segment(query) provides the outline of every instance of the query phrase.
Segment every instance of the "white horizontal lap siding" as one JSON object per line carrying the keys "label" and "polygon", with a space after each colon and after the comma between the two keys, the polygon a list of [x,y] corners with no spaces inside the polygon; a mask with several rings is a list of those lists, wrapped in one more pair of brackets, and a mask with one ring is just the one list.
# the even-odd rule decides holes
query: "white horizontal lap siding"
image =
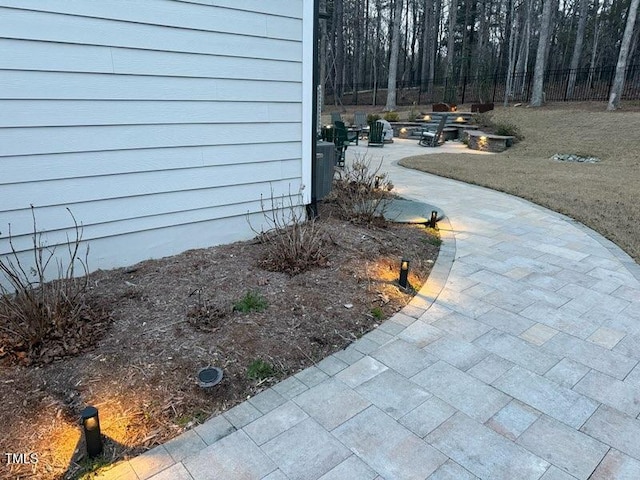
{"label": "white horizontal lap siding", "polygon": [[91,268],[106,268],[252,236],[252,228],[261,228],[262,211],[270,196],[293,195],[308,202],[310,134],[309,120],[305,117],[310,105],[309,62],[305,58],[311,38],[309,8],[300,0],[255,0],[211,1],[145,0],[125,3],[119,0],[0,0],[0,211],[0,255],[9,253],[7,226],[10,222],[17,251],[28,250],[32,225],[30,205],[35,205],[39,228],[47,231],[48,244],[63,243],[72,226],[67,207],[83,225],[83,236],[91,245]]}

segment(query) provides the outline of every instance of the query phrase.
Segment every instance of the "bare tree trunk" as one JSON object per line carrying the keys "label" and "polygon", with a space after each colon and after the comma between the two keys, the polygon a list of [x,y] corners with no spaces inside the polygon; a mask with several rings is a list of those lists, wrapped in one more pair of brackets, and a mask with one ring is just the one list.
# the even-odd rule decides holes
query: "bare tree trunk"
{"label": "bare tree trunk", "polygon": [[[589,71],[587,84],[590,89],[592,86],[593,76],[597,55],[599,39],[600,31],[600,20],[598,16],[595,22],[594,33],[594,37],[591,56],[589,66]],[[595,0],[596,12],[597,14],[599,7],[599,0]]]}
{"label": "bare tree trunk", "polygon": [[580,0],[578,15],[579,17],[575,43],[570,66],[571,70],[567,87],[566,98],[570,100],[573,96],[577,74],[576,70],[578,69],[580,62],[587,20],[588,0]]}
{"label": "bare tree trunk", "polygon": [[380,59],[378,58],[379,54],[382,28],[382,0],[375,0],[376,16],[376,33],[373,43],[374,47],[373,51],[372,72],[373,80],[372,105],[377,105],[378,74],[378,67]]}
{"label": "bare tree trunk", "polygon": [[625,79],[625,73],[630,47],[632,37],[635,24],[638,7],[640,0],[631,0],[625,29],[616,66],[616,71],[610,94],[607,110],[615,110],[619,107],[620,99],[624,87]]}
{"label": "bare tree trunk", "polygon": [[447,56],[446,72],[445,76],[448,78],[453,79],[454,59],[454,52],[455,42],[454,44],[455,37],[454,32],[456,24],[457,8],[458,0],[450,0],[449,10],[448,29]]}
{"label": "bare tree trunk", "polygon": [[420,77],[421,81],[421,90],[425,92],[429,85],[428,77],[429,69],[433,56],[431,53],[431,44],[430,40],[432,33],[431,25],[433,14],[433,0],[425,0],[424,5],[423,27],[422,38],[422,56]]}
{"label": "bare tree trunk", "polygon": [[403,1],[404,0],[395,0],[394,14],[392,20],[392,24],[391,49],[389,63],[389,69],[387,97],[386,105],[384,109],[386,111],[394,111],[396,108],[396,86],[398,63],[400,40],[400,29]]}
{"label": "bare tree trunk", "polygon": [[333,18],[334,22],[335,40],[335,102],[337,106],[338,99],[341,105],[342,103],[342,96],[344,88],[344,83],[345,79],[344,74],[344,19],[343,0],[334,0],[334,14]]}
{"label": "bare tree trunk", "polygon": [[512,94],[513,76],[515,65],[515,56],[516,48],[515,43],[517,39],[517,19],[515,15],[515,0],[510,0],[510,13],[509,17],[511,20],[511,25],[506,25],[507,28],[510,28],[508,55],[508,62],[507,71],[504,100],[503,104],[506,108],[509,102],[509,98]]}
{"label": "bare tree trunk", "polygon": [[524,89],[526,84],[525,80],[528,69],[528,65],[530,45],[532,8],[533,0],[525,0],[526,6],[525,17],[523,20],[522,38],[520,42],[520,47],[516,67],[517,82],[516,83],[515,90],[519,91],[521,97],[524,95]]}
{"label": "bare tree trunk", "polygon": [[536,61],[534,69],[534,81],[531,101],[530,105],[534,107],[541,106],[543,102],[543,87],[545,67],[545,60],[550,29],[550,21],[551,19],[553,0],[545,0],[544,3],[538,44],[536,56]]}

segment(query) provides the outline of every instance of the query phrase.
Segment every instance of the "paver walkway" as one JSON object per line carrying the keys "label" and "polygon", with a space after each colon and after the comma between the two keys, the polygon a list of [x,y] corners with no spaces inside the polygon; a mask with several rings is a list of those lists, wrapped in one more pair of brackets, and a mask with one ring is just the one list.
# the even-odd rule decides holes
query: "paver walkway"
{"label": "paver walkway", "polygon": [[[384,156],[384,167],[401,195],[440,206],[450,221],[439,224],[445,242],[428,283],[406,309],[346,349],[171,441],[111,470],[105,478],[169,480],[236,479],[476,479],[507,480],[640,479],[640,282],[639,267],[609,241],[565,217],[504,194],[397,167],[396,159],[433,150],[415,148],[415,141],[401,141],[369,153]],[[367,150],[365,145],[349,148],[349,155]],[[438,152],[463,147],[445,144]]]}

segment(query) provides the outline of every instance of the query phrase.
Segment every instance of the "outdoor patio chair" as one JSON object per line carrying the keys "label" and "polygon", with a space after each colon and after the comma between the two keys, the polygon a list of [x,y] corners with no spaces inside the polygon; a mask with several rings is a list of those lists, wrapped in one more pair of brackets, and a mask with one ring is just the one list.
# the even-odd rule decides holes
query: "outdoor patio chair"
{"label": "outdoor patio chair", "polygon": [[443,115],[440,119],[438,126],[435,132],[432,132],[427,130],[423,130],[419,142],[420,146],[434,147],[442,145],[444,143],[443,138],[443,130],[447,120],[447,115]]}
{"label": "outdoor patio chair", "polygon": [[332,123],[334,123],[338,121],[342,122],[342,118],[340,112],[332,112],[331,115],[331,119]]}
{"label": "outdoor patio chair", "polygon": [[347,147],[351,145],[357,138],[357,132],[354,136],[349,136],[349,133],[343,121],[334,121],[334,142],[336,149],[336,165],[341,167],[344,166]]}
{"label": "outdoor patio chair", "polygon": [[377,146],[384,147],[384,131],[383,133],[384,126],[382,123],[375,121],[369,124],[369,128],[368,145],[371,146]]}
{"label": "outdoor patio chair", "polygon": [[355,112],[354,115],[354,126],[360,128],[364,129],[368,126],[367,121],[367,117],[366,113],[362,112]]}

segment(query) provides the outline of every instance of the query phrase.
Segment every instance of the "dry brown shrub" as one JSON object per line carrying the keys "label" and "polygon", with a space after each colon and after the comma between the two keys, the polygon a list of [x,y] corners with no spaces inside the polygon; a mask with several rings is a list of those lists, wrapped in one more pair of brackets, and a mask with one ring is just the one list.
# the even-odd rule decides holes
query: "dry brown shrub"
{"label": "dry brown shrub", "polygon": [[[95,333],[106,326],[108,315],[101,309],[90,304],[87,295],[88,291],[87,262],[88,250],[81,256],[82,229],[69,209],[74,225],[75,238],[66,240],[68,259],[66,265],[55,256],[56,248],[47,246],[42,237],[44,232],[38,230],[34,209],[32,205],[33,228],[31,253],[33,260],[29,269],[21,262],[19,254],[15,247],[9,225],[9,244],[12,252],[4,258],[0,258],[0,270],[10,287],[0,284],[0,357],[10,355],[29,364],[36,362],[47,363],[57,358],[80,353],[83,349],[95,341]],[[54,265],[57,269],[57,278],[47,282],[47,272]],[[76,263],[82,268],[82,277],[76,277]]]}
{"label": "dry brown shrub", "polygon": [[339,173],[339,177],[334,181],[333,189],[328,199],[338,207],[337,211],[340,218],[351,221],[355,223],[366,224],[374,223],[382,219],[387,205],[391,198],[390,191],[394,188],[386,173],[380,173],[381,161],[377,166],[373,166],[370,159],[365,156],[358,156],[352,164],[348,165]]}
{"label": "dry brown shrub", "polygon": [[286,273],[292,276],[316,267],[326,266],[327,260],[324,246],[326,242],[326,235],[320,223],[314,218],[307,218],[306,211],[294,201],[292,195],[283,196],[277,201],[272,194],[270,200],[270,209],[266,209],[262,201],[262,210],[267,226],[267,230],[258,233],[258,240],[265,245],[265,253],[260,263],[261,267],[267,270]]}

